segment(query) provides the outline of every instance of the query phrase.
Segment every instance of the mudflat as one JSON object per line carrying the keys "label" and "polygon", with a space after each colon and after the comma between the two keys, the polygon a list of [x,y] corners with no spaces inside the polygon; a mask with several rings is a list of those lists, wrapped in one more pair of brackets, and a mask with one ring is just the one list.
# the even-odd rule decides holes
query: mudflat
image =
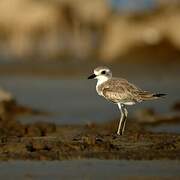
{"label": "mudflat", "polygon": [[116,131],[118,120],[113,121],[106,123],[98,124],[76,125],[56,125],[51,123],[39,122],[32,124],[21,124],[20,122],[11,119],[4,124],[2,119],[0,122],[1,127],[0,146],[0,160],[65,160],[91,158],[105,159],[150,160],[154,159],[158,160],[162,159],[175,160],[180,160],[180,135],[171,133],[153,133],[146,130],[139,124],[129,120],[126,127],[125,135],[121,136],[116,135]]}

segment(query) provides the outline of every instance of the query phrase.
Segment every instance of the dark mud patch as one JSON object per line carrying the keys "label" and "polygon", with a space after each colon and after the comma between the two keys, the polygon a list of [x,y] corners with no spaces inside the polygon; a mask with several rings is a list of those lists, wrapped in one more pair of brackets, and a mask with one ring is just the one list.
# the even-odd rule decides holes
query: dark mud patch
{"label": "dark mud patch", "polygon": [[41,160],[65,160],[90,158],[107,159],[124,159],[131,160],[129,159],[140,160],[165,159],[176,159],[180,160],[180,135],[176,134],[162,133],[152,133],[145,130],[138,124],[130,121],[127,123],[125,135],[121,136],[117,136],[115,132],[118,121],[113,121],[108,123],[102,124],[74,125],[57,125],[49,123],[45,123],[41,122],[29,125],[23,125],[18,122],[13,120],[6,122],[6,125],[10,123],[12,125],[3,127],[1,124],[0,149],[0,160]]}
{"label": "dark mud patch", "polygon": [[1,120],[3,116],[7,116],[14,117],[18,115],[28,114],[31,115],[49,115],[50,113],[35,109],[32,108],[27,106],[22,105],[17,102],[15,101],[17,100],[12,100],[8,101],[1,101],[0,104],[0,114]]}

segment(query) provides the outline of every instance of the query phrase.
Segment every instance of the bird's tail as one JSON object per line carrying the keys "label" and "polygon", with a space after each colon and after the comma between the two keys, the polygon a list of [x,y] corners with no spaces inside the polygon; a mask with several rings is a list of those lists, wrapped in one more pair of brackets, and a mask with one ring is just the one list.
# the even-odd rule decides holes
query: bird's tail
{"label": "bird's tail", "polygon": [[162,94],[153,94],[153,97],[157,98],[162,97],[167,95],[168,94],[164,94],[160,93]]}
{"label": "bird's tail", "polygon": [[156,93],[156,94],[145,91],[141,92],[140,91],[140,95],[139,93],[141,100],[145,100],[143,101],[148,100],[152,100],[157,99],[161,97],[165,96],[168,94],[164,94]]}

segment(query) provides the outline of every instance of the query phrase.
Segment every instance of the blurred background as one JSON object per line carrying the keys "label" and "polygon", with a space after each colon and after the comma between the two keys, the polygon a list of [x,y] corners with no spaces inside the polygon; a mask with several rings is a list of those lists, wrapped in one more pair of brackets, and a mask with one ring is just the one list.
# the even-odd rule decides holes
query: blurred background
{"label": "blurred background", "polygon": [[[52,113],[54,116],[18,116],[18,120],[25,122],[33,122],[37,120],[48,121],[59,123],[75,123],[102,122],[114,119],[119,118],[119,113],[117,108],[96,95],[94,81],[87,81],[88,74],[91,74],[94,68],[99,65],[105,65],[111,67],[115,76],[125,77],[142,88],[156,92],[167,93],[168,97],[157,102],[147,103],[131,108],[132,113],[129,113],[134,117],[136,113],[136,109],[149,108],[164,116],[174,117],[173,104],[178,102],[180,89],[179,82],[180,78],[179,74],[180,42],[180,4],[179,0],[50,0],[0,0],[0,86],[6,90],[1,90],[1,97],[2,101],[9,101],[9,99],[15,99],[18,103],[44,111]],[[179,132],[179,127],[174,128],[169,127],[162,127],[168,131],[174,131]]]}
{"label": "blurred background", "polygon": [[[156,138],[159,134],[153,134],[146,140],[143,135],[145,129],[154,132],[180,133],[180,0],[174,0],[0,0],[0,142],[0,159],[6,160],[10,157],[14,159],[30,159],[44,160],[39,162],[23,161],[10,161],[6,163],[0,162],[0,179],[53,179],[60,179],[94,179],[120,179],[121,175],[138,177],[130,179],[143,179],[147,176],[154,177],[163,176],[172,177],[179,174],[179,161],[129,161],[131,156],[135,159],[134,150],[142,148],[142,159],[146,159],[146,149],[159,152],[155,158],[149,154],[150,159],[159,159],[160,152],[168,152],[174,159],[178,159],[179,137],[174,134],[166,142],[167,134],[161,134],[165,136],[154,144],[151,137]],[[103,65],[111,68],[114,76],[125,78],[143,89],[158,93],[167,93],[166,97],[156,101],[142,103],[128,108],[129,112],[125,135],[122,139],[106,134],[101,137],[101,131],[96,127],[96,123],[104,123],[101,128],[117,123],[120,117],[119,108],[97,95],[95,88],[96,80],[86,80],[96,66]],[[123,151],[126,161],[105,161],[94,159],[90,161],[62,161],[44,162],[54,153],[53,158],[63,156],[59,150],[63,150],[62,141],[71,138],[71,133],[77,135],[68,141],[65,150],[68,160],[73,148],[70,141],[79,143],[75,152],[75,159],[82,159],[76,152],[80,149],[84,149],[83,153],[90,152],[91,142],[88,137],[92,138],[92,146],[98,151],[97,146],[94,145],[97,139],[97,145],[104,144],[106,155],[109,158],[109,152]],[[55,146],[48,142],[43,146],[33,140],[38,139],[52,138]],[[118,145],[119,149],[107,140],[111,136]],[[137,132],[140,126],[144,131]],[[27,142],[23,140],[28,137],[31,139]],[[168,158],[164,156],[160,156],[163,160]],[[125,154],[126,147],[130,147]],[[89,157],[97,157],[90,154]],[[116,129],[110,131],[115,133]],[[78,124],[82,125],[79,129]],[[78,126],[69,126],[74,124]],[[18,147],[16,141],[20,144]],[[111,147],[112,151],[107,149]],[[147,137],[148,132],[145,131]],[[57,140],[57,144],[53,139]]]}
{"label": "blurred background", "polygon": [[[108,63],[126,61],[126,58],[130,57],[131,61],[135,61],[135,57],[145,61],[151,61],[150,57],[158,57],[159,61],[170,61],[177,60],[180,48],[180,5],[178,0],[88,0],[35,0],[1,0],[0,5],[0,55],[1,61],[20,61],[25,62],[30,61],[34,62],[41,61],[55,62],[76,61],[76,63],[83,61],[89,62],[94,61],[99,61]],[[149,59],[144,58],[144,56],[149,57]]]}

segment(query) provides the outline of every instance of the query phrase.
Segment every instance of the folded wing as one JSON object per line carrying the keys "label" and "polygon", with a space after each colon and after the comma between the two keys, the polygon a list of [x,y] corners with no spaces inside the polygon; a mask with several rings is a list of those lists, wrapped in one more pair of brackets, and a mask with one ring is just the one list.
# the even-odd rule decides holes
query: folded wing
{"label": "folded wing", "polygon": [[118,102],[126,104],[133,104],[137,102],[142,102],[140,101],[147,100],[155,99],[158,98],[153,95],[155,94],[146,91],[142,91],[141,89],[130,83],[127,80],[123,79],[111,79],[111,80],[106,82],[102,89],[102,93],[103,95],[106,99],[115,103],[119,103]]}

